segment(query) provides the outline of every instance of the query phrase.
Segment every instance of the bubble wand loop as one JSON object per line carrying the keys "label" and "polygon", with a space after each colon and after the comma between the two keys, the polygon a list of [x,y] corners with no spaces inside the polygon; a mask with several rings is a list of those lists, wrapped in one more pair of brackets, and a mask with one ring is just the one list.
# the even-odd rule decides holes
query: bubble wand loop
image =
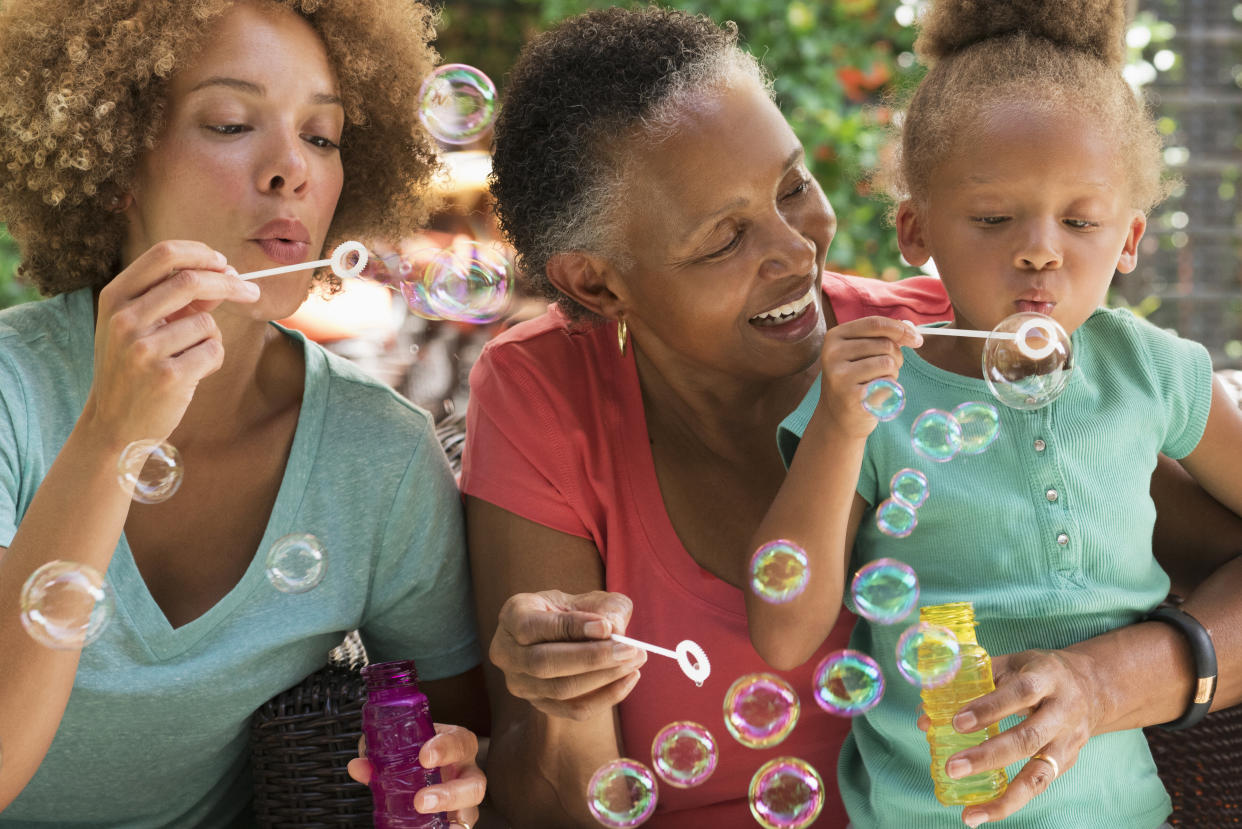
{"label": "bubble wand loop", "polygon": [[630,645],[675,660],[682,672],[699,686],[710,676],[710,663],[706,654],[701,646],[690,640],[683,640],[676,645],[676,650],[671,650],[618,634],[611,634],[611,639],[617,642]]}
{"label": "bubble wand loop", "polygon": [[1023,321],[1016,332],[986,331],[947,328],[928,326],[915,326],[909,323],[915,330],[924,335],[928,334],[976,338],[1012,340],[1020,352],[1029,359],[1038,360],[1050,356],[1057,348],[1059,339],[1055,328],[1056,323],[1050,319],[1033,318]]}
{"label": "bubble wand loop", "polygon": [[[362,273],[368,263],[369,253],[364,245],[356,241],[348,241],[336,246],[330,258],[254,271],[239,275],[238,279],[251,280],[279,274],[330,266],[335,275],[342,278],[357,277]],[[352,253],[356,258],[352,265],[347,263]]]}

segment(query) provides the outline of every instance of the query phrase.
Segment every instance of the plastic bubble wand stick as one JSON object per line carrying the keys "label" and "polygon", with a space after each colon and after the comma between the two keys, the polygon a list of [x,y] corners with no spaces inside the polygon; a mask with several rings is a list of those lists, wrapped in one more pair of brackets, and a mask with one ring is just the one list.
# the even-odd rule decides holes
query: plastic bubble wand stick
{"label": "plastic bubble wand stick", "polygon": [[700,686],[710,676],[710,663],[706,654],[702,647],[691,640],[681,640],[674,651],[618,634],[611,634],[611,639],[620,643],[627,644],[675,660],[682,671],[686,676]]}
{"label": "plastic bubble wand stick", "polygon": [[[251,280],[274,275],[329,266],[336,276],[343,278],[360,276],[368,263],[369,253],[364,245],[356,241],[346,241],[336,247],[330,258],[254,271],[238,275],[241,280]],[[351,266],[348,262],[351,254],[357,257]]]}
{"label": "plastic bubble wand stick", "polygon": [[[1019,351],[1028,358],[1037,360],[1049,356],[1057,347],[1058,337],[1051,326],[1038,318],[1025,320],[1016,332],[985,331],[962,329],[954,329],[932,326],[916,326],[908,322],[915,330],[924,335],[928,334],[974,338],[1014,340]],[[1030,335],[1037,331],[1044,344],[1037,347],[1031,344]]]}

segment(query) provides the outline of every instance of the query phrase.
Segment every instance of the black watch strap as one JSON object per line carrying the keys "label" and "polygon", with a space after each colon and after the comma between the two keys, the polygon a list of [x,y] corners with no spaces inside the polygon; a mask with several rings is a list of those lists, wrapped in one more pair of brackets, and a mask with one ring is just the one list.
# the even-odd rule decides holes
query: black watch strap
{"label": "black watch strap", "polygon": [[1145,615],[1145,619],[1165,622],[1178,628],[1186,637],[1191,647],[1197,678],[1191,701],[1181,717],[1160,725],[1163,729],[1176,730],[1188,728],[1198,723],[1210,710],[1217,684],[1217,659],[1212,639],[1206,628],[1196,619],[1175,605],[1161,604]]}

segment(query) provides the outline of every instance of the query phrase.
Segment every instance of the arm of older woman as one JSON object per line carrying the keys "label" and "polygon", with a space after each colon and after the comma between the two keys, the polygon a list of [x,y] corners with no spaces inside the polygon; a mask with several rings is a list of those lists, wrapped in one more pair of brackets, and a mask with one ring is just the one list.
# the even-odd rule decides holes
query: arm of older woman
{"label": "arm of older woman", "polygon": [[[1072,766],[1084,744],[1093,735],[1169,722],[1182,715],[1195,691],[1198,676],[1186,635],[1166,623],[1142,622],[1106,633],[1058,651],[1032,651],[996,656],[993,661],[997,690],[961,708],[953,724],[961,732],[972,731],[1017,714],[1024,721],[976,747],[953,756],[947,768],[951,776],[959,777],[1019,762],[1038,753],[1052,756],[1058,764],[1028,763],[999,799],[963,810],[963,820],[970,826],[1002,819],[1020,809]],[[1242,513],[1236,479],[1236,469],[1229,470],[1237,451],[1228,449],[1242,439],[1242,415],[1218,382],[1204,439],[1185,463],[1208,491],[1221,494],[1226,506],[1208,504],[1211,496],[1194,494],[1173,478],[1153,490],[1202,508],[1211,524],[1222,529],[1225,540],[1204,550],[1182,548],[1180,572],[1192,574],[1213,566],[1215,571],[1190,593],[1182,608],[1210,631],[1217,657],[1219,681],[1212,706],[1216,711],[1242,702],[1242,607],[1236,600],[1242,589],[1242,534],[1237,516],[1221,513],[1227,507]],[[1233,552],[1226,562],[1224,551],[1231,543]],[[1167,542],[1161,559],[1170,558]]]}
{"label": "arm of older woman", "polygon": [[[485,670],[492,707],[492,737],[488,761],[492,797],[514,827],[595,826],[586,808],[585,793],[590,776],[602,764],[621,755],[615,706],[635,687],[646,653],[611,641],[608,635],[626,630],[632,607],[626,596],[604,592],[604,574],[600,554],[590,541],[544,527],[479,499],[466,498],[467,530],[481,640],[490,642],[490,663]],[[566,799],[564,793],[580,793],[584,795]]]}

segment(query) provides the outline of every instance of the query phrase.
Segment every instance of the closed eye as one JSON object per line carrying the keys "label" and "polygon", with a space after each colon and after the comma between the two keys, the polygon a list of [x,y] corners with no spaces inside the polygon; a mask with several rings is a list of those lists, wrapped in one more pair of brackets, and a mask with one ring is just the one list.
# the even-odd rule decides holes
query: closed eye
{"label": "closed eye", "polygon": [[249,130],[250,128],[244,124],[228,123],[230,124],[210,124],[204,125],[207,130],[223,135],[237,135]]}
{"label": "closed eye", "polygon": [[989,226],[999,225],[1009,220],[1010,217],[1001,215],[999,216],[989,215],[991,216],[974,216],[970,217],[970,221],[974,223]]}
{"label": "closed eye", "polygon": [[791,190],[782,197],[784,199],[794,199],[806,193],[809,189],[810,181],[804,178],[799,181]]}
{"label": "closed eye", "polygon": [[1086,220],[1076,219],[1064,219],[1063,222],[1070,227],[1077,229],[1088,229],[1098,227],[1099,223]]}

